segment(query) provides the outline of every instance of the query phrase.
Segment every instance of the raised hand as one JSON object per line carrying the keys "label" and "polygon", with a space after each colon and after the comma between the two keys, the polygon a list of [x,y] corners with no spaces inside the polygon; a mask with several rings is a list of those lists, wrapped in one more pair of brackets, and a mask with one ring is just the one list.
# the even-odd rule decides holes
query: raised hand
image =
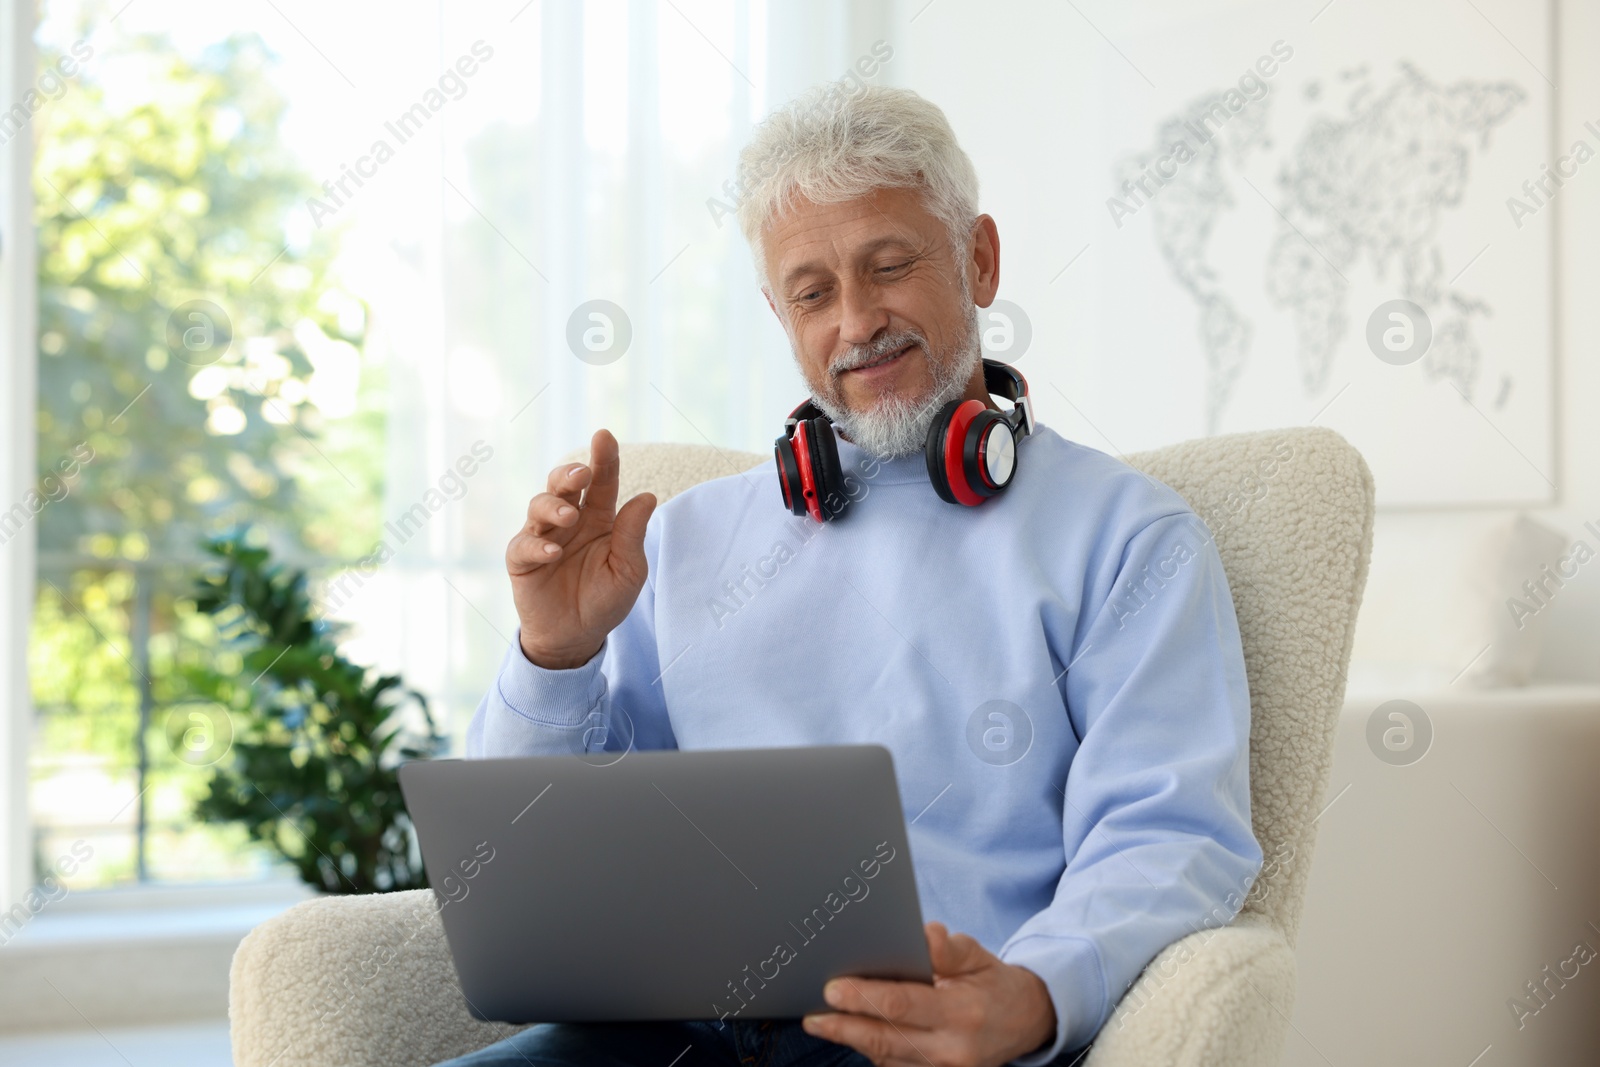
{"label": "raised hand", "polygon": [[586,664],[600,648],[607,634],[628,615],[647,577],[648,567],[643,547],[646,524],[657,503],[653,493],[639,493],[618,509],[619,454],[617,442],[608,430],[600,429],[591,437],[591,466],[567,464],[550,471],[547,490],[530,499],[525,526],[508,543],[506,562],[521,627],[520,644],[528,661],[548,669],[568,669]]}

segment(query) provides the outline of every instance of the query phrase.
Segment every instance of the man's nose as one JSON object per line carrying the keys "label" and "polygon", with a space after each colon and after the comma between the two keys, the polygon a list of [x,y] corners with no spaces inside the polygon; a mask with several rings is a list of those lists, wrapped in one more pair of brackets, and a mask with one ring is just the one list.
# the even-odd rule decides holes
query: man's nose
{"label": "man's nose", "polygon": [[841,341],[853,345],[866,345],[889,325],[889,314],[872,288],[847,282],[841,289],[841,320],[839,325]]}

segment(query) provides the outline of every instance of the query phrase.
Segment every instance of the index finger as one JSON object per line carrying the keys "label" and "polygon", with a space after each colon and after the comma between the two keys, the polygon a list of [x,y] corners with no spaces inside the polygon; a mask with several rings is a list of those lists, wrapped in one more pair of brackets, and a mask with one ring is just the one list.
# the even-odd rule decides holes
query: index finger
{"label": "index finger", "polygon": [[593,474],[582,506],[587,510],[595,510],[607,517],[614,517],[617,503],[620,464],[618,443],[609,431],[603,428],[596,431],[591,439],[590,464]]}

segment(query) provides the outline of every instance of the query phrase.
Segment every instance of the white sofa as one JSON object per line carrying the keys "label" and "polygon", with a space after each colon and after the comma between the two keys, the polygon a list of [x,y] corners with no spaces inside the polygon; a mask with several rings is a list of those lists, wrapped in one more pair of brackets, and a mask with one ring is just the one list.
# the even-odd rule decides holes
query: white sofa
{"label": "white sofa", "polygon": [[[1284,1067],[1442,1063],[1499,1067],[1600,1064],[1600,959],[1559,970],[1581,940],[1600,953],[1600,686],[1543,684],[1481,691],[1448,688],[1394,689],[1350,694],[1339,721],[1326,812],[1319,820],[1318,862],[1311,876],[1298,951],[1301,995],[1283,1062]],[[1373,711],[1395,697],[1414,702],[1432,722],[1433,742],[1421,760],[1400,766],[1384,763],[1370,749],[1365,732]],[[1525,990],[1528,981],[1544,983],[1543,1006]],[[1526,1007],[1522,1012],[1507,1007],[1514,997]]]}
{"label": "white sofa", "polygon": [[[1271,866],[1232,925],[1200,929],[1159,954],[1123,1000],[1084,1060],[1088,1067],[1150,1067],[1162,1064],[1277,1067],[1296,994],[1294,947],[1345,680],[1356,615],[1367,574],[1373,519],[1371,475],[1359,454],[1334,431],[1302,428],[1204,439],[1125,458],[1181,493],[1212,528],[1236,603],[1252,695],[1251,773],[1254,827]],[[231,974],[230,1017],[236,1067],[422,1067],[491,1042],[514,1028],[471,1019],[460,997],[441,929],[422,891],[377,897],[317,899],[298,906],[251,932],[235,955]],[[697,482],[770,462],[770,457],[698,446],[647,444],[621,446],[622,499],[647,488],[663,500]]]}

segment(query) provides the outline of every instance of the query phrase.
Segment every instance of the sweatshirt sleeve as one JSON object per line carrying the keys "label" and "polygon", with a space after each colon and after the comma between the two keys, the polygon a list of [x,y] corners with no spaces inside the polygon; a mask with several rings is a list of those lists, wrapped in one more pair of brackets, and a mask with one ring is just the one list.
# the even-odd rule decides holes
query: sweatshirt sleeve
{"label": "sweatshirt sleeve", "polygon": [[583,666],[555,671],[534,664],[521,652],[519,629],[505,651],[498,674],[476,709],[466,734],[466,758],[564,754],[676,747],[664,699],[655,633],[655,584],[659,577],[659,511],[647,525],[644,547],[648,566],[647,579],[628,615],[605,639],[597,653]]}
{"label": "sweatshirt sleeve", "polygon": [[1156,953],[1191,932],[1231,922],[1260,870],[1262,854],[1251,827],[1249,780],[1250,703],[1237,619],[1222,564],[1206,527],[1191,511],[1155,519],[1127,541],[1110,582],[1091,579],[1084,609],[1090,625],[1079,627],[1063,685],[1068,714],[1082,739],[1062,789],[1065,868],[1051,903],[1022,924],[997,954],[1008,963],[1026,967],[1045,981],[1055,1009],[1058,1029],[1050,1045],[1013,1062],[1021,1067],[1035,1067],[1091,1041],[1121,997]]}

